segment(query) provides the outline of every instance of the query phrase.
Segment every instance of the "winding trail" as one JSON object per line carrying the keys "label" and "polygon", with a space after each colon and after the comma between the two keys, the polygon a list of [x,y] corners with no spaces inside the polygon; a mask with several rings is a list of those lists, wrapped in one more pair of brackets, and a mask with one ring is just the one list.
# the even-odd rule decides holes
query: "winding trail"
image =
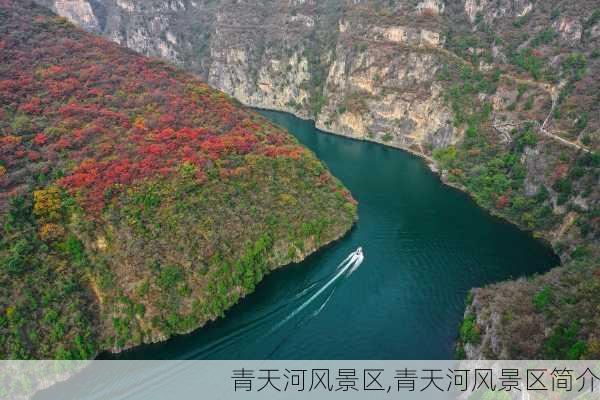
{"label": "winding trail", "polygon": [[551,97],[552,101],[552,105],[549,113],[539,129],[541,133],[545,135],[561,142],[565,144],[576,148],[585,152],[590,153],[590,150],[584,146],[572,141],[566,139],[547,130],[546,127],[550,120],[558,103],[558,99],[559,95],[556,86],[547,85],[551,88],[547,89]]}
{"label": "winding trail", "polygon": [[[502,73],[501,77],[519,84],[538,87],[548,93],[552,100],[552,106],[547,116],[542,124],[537,123],[540,133],[565,145],[570,146],[590,154],[592,150],[577,142],[571,141],[557,134],[546,129],[546,128],[552,117],[554,111],[558,103],[558,97],[559,95],[557,87],[548,83],[540,82],[530,79],[520,78],[508,73]],[[464,59],[453,52],[445,48],[426,44],[418,45],[414,45],[406,43],[401,43],[394,41],[390,41],[367,39],[361,38],[360,40],[372,43],[377,43],[385,45],[394,45],[408,49],[420,51],[424,51],[428,50],[440,53],[462,64],[477,68],[469,61]],[[492,126],[505,137],[505,139],[510,140],[510,137],[506,138],[506,133],[502,131],[495,125]]]}

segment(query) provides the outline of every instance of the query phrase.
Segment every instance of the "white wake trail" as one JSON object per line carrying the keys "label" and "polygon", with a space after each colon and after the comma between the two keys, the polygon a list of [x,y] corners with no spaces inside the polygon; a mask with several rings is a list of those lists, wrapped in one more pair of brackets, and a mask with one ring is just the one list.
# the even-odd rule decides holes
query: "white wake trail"
{"label": "white wake trail", "polygon": [[355,252],[353,252],[349,254],[346,259],[345,259],[340,263],[336,269],[337,270],[338,270],[346,263],[352,258],[356,257],[356,256]]}
{"label": "white wake trail", "polygon": [[348,276],[352,275],[359,267],[362,263],[364,259],[364,255],[360,254],[362,255],[357,256],[354,261],[355,261],[353,266],[352,267],[349,271],[347,275]]}
{"label": "white wake trail", "polygon": [[302,297],[318,284],[318,282],[314,282],[304,289],[294,297],[294,300],[298,299]]}
{"label": "white wake trail", "polygon": [[[272,332],[278,329],[295,316],[303,310],[311,303],[317,298],[325,291],[339,278],[344,274],[353,263],[357,256],[350,258],[350,261],[346,263],[332,279],[331,279],[313,295],[296,309],[291,313],[283,320],[273,328],[270,332]],[[351,256],[355,255],[353,253]]]}
{"label": "white wake trail", "polygon": [[329,302],[333,296],[333,295],[335,292],[335,288],[334,288],[323,304],[319,307],[319,309],[314,312],[312,316],[313,317],[315,317],[321,313],[321,312],[326,306]]}

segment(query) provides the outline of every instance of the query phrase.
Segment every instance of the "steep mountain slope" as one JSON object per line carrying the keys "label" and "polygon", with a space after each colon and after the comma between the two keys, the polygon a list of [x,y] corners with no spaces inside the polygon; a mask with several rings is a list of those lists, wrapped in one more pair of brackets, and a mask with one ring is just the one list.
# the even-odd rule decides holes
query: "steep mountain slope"
{"label": "steep mountain slope", "polygon": [[[434,50],[441,46],[440,37],[441,24],[436,18],[422,17],[412,4],[398,3],[398,13],[407,13],[400,20],[384,6],[374,12],[372,4],[354,1],[200,1],[154,1],[110,0],[102,2],[72,1],[40,1],[85,27],[142,53],[164,58],[200,75],[211,85],[220,89],[249,105],[292,112],[300,116],[314,118],[319,128],[355,137],[371,139],[406,148],[413,147],[418,151],[426,144],[446,145],[455,142],[448,109],[439,98],[441,86],[432,81],[443,54]],[[412,27],[416,18],[419,26]]]}
{"label": "steep mountain slope", "polygon": [[[453,23],[448,32],[447,49],[483,71],[492,71],[503,80],[511,80],[511,85],[500,85],[491,98],[492,112],[488,129],[506,143],[496,152],[505,159],[492,158],[484,164],[485,168],[509,177],[510,188],[494,199],[496,204],[480,200],[486,189],[495,187],[505,180],[501,175],[481,174],[481,165],[472,162],[472,149],[464,144],[455,157],[444,150],[438,160],[449,169],[448,179],[465,185],[478,201],[525,228],[534,230],[552,243],[565,265],[542,276],[475,289],[469,297],[465,320],[460,329],[459,355],[471,358],[598,358],[600,354],[600,229],[599,208],[600,84],[597,77],[600,67],[600,9],[596,2],[466,1],[464,6],[455,3],[446,9]],[[472,126],[467,119],[467,136]],[[541,96],[531,91],[536,87]]]}
{"label": "steep mountain slope", "polygon": [[175,333],[188,332],[216,318],[254,288],[264,275],[280,266],[296,261],[348,232],[356,217],[356,204],[347,190],[326,170],[319,160],[287,133],[193,77],[159,61],[148,59],[74,27],[66,20],[29,1],[0,0],[0,213],[2,220],[0,247],[0,358],[89,358],[102,349],[118,350],[144,342],[163,340]]}
{"label": "steep mountain slope", "polygon": [[[439,169],[445,182],[469,192],[480,205],[549,241],[566,265],[532,282],[511,282],[476,291],[465,315],[458,355],[472,357],[596,357],[600,330],[600,299],[593,289],[598,285],[600,218],[599,210],[600,84],[600,10],[596,1],[587,0],[574,2],[519,0],[403,0],[247,1],[241,0],[199,1],[73,0],[67,1],[39,0],[88,28],[139,51],[167,59],[203,76],[209,83],[250,105],[287,111],[315,120],[320,129],[403,148],[424,156]],[[592,314],[580,321],[572,310],[585,310]],[[540,296],[545,299],[543,308],[536,306]]]}

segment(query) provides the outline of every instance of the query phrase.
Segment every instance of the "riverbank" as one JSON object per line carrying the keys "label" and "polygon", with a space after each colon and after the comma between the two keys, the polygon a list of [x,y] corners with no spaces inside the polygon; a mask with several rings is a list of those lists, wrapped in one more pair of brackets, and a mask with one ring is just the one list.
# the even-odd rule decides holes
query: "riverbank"
{"label": "riverbank", "polygon": [[[202,324],[185,331],[178,332],[170,337],[159,338],[155,340],[126,347],[100,350],[93,358],[96,359],[110,359],[118,357],[120,354],[124,354],[140,346],[147,346],[164,342],[187,336],[195,332],[200,332],[207,325],[213,324],[220,319],[223,319],[228,311],[227,308],[222,316],[204,321]],[[283,269],[292,267],[300,264],[308,258],[314,256],[317,252],[325,250],[342,240],[352,232],[358,221],[357,217],[352,224],[345,230],[341,230],[337,236],[333,237],[329,240],[324,242],[317,246],[315,241],[308,241],[309,247],[303,249],[301,253],[296,253],[296,258],[292,261],[288,263],[275,266],[265,275],[265,279],[271,273]],[[254,291],[240,294],[238,302],[242,301],[247,297],[256,292]],[[234,307],[237,303],[230,307]]]}
{"label": "riverbank", "polygon": [[[425,163],[433,171],[437,173],[444,184],[465,193],[487,212],[512,224],[555,250],[562,260],[561,267],[553,263],[546,266],[555,268],[551,272],[531,280],[509,281],[472,291],[464,313],[464,320],[459,331],[457,357],[516,358],[527,357],[531,358],[548,357],[550,353],[555,357],[566,357],[571,347],[548,353],[546,341],[554,339],[545,335],[549,332],[560,338],[562,330],[570,326],[569,318],[556,317],[560,315],[573,315],[573,311],[566,312],[562,299],[573,298],[572,290],[563,290],[559,282],[575,277],[570,287],[596,281],[594,262],[598,248],[591,242],[587,247],[577,229],[582,223],[575,224],[576,219],[572,211],[564,222],[556,222],[553,228],[533,229],[525,223],[525,212],[509,215],[506,209],[497,207],[499,203],[486,203],[481,201],[480,192],[472,191],[460,182],[456,175],[437,167],[434,159],[425,156]],[[501,315],[514,315],[518,319],[527,319],[526,315],[535,315],[536,333],[536,342],[525,344],[532,335],[524,332],[524,327],[510,322]],[[582,341],[577,343],[590,343],[589,347],[593,349],[595,341],[593,323],[588,323],[586,327],[576,328],[576,336]],[[560,153],[560,145],[550,140],[538,144],[547,150],[551,158]],[[536,299],[551,292],[554,294],[546,302],[551,305],[536,308]],[[595,304],[593,298],[584,296],[576,296],[582,308],[588,308],[587,304]],[[475,331],[479,339],[475,342],[464,333],[465,329]],[[523,348],[522,352],[506,350],[511,346],[510,340],[518,344],[513,348]],[[515,293],[520,290],[520,296],[513,295],[510,300],[504,294],[508,292]],[[585,358],[586,350],[580,350],[577,354]],[[560,310],[549,314],[548,309]],[[556,205],[556,200],[552,200],[550,204]],[[523,309],[528,310],[520,316]],[[517,304],[517,299],[524,304]],[[557,194],[549,194],[551,198]],[[574,342],[568,346],[575,346]]]}
{"label": "riverbank", "polygon": [[440,173],[435,161],[432,157],[407,146],[403,146],[394,142],[386,142],[375,137],[371,138],[367,137],[359,137],[347,135],[321,126],[317,127],[314,118],[309,117],[306,112],[301,112],[297,110],[289,108],[266,108],[244,103],[240,101],[240,103],[247,107],[257,110],[274,111],[290,114],[299,119],[313,123],[317,129],[325,133],[340,136],[349,139],[380,144],[389,147],[405,151],[422,159],[433,172]]}
{"label": "riverbank", "polygon": [[[477,203],[477,199],[472,191],[465,186],[449,179],[447,171],[441,169],[435,159],[428,155],[411,148],[405,147],[395,143],[388,143],[382,140],[378,140],[375,138],[365,138],[345,135],[345,134],[319,127],[318,130],[324,133],[334,135],[361,142],[370,142],[409,153],[418,157],[431,171],[439,176],[441,182],[446,185],[466,194]],[[518,228],[532,235],[535,239],[542,240],[547,246],[552,246],[552,237],[543,232],[529,229],[522,224],[493,209],[479,204],[484,209],[492,215],[502,219],[512,224]],[[315,124],[315,120],[302,113],[293,110],[285,109],[267,108],[255,107],[244,103],[245,106],[256,110],[273,111],[290,114],[299,119],[305,121]]]}
{"label": "riverbank", "polygon": [[[286,128],[314,153],[351,192],[358,202],[359,221],[344,238],[313,254],[301,263],[281,268],[265,277],[256,290],[227,311],[226,318],[220,318],[187,335],[177,336],[165,342],[141,346],[115,356],[119,358],[144,359],[202,358],[207,359],[347,359],[349,352],[363,359],[444,359],[452,357],[456,331],[464,312],[464,299],[470,288],[519,276],[544,272],[549,264],[558,262],[547,247],[479,208],[463,193],[445,186],[416,156],[374,143],[350,140],[340,136],[318,133],[312,124],[283,113],[263,111],[270,121]],[[366,259],[357,272],[340,280],[299,312],[295,311],[328,282],[339,263],[359,246],[363,247]],[[334,331],[342,331],[345,335],[323,335]]]}

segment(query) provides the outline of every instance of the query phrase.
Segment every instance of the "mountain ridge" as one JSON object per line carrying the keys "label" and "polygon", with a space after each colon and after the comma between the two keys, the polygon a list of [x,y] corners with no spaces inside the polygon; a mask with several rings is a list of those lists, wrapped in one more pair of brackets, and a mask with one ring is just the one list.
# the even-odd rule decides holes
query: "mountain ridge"
{"label": "mountain ridge", "polygon": [[295,138],[221,92],[161,61],[149,59],[75,27],[65,19],[29,1],[1,0],[0,5],[0,105],[0,213],[3,223],[0,244],[0,353],[4,359],[92,358],[101,350],[119,351],[140,344],[164,340],[175,334],[186,333],[224,315],[225,311],[248,293],[272,270],[300,260],[348,232],[356,219],[356,202],[348,191],[311,152],[299,144]]}

